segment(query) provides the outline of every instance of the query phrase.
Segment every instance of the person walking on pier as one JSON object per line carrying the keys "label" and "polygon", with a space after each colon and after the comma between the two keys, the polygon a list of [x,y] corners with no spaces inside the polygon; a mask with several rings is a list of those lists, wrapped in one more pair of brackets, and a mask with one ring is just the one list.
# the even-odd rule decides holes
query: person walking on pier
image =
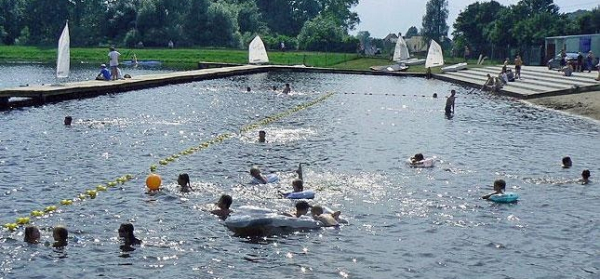
{"label": "person walking on pier", "polygon": [[117,79],[119,74],[118,72],[118,68],[119,62],[118,60],[121,54],[113,47],[110,47],[110,51],[108,54],[109,60],[110,58],[110,63],[109,63],[111,71],[111,80],[115,80]]}

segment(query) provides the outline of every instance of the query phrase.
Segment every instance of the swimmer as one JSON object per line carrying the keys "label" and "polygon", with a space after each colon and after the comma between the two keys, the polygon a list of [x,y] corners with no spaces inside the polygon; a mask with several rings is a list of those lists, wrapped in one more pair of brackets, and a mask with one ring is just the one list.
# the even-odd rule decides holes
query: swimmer
{"label": "swimmer", "polygon": [[295,207],[296,211],[295,212],[287,213],[283,213],[281,214],[290,217],[294,217],[298,218],[302,216],[307,215],[310,208],[310,205],[305,201],[300,201],[296,203]]}
{"label": "swimmer", "polygon": [[494,182],[494,192],[486,195],[482,196],[482,199],[488,199],[492,196],[498,194],[503,194],[506,186],[506,182],[504,180],[500,179]]}
{"label": "swimmer", "polygon": [[247,87],[246,90],[247,92],[251,92],[251,88],[249,87]]}
{"label": "swimmer", "polygon": [[141,240],[137,239],[134,234],[134,226],[130,223],[122,223],[119,228],[118,230],[118,234],[121,239],[122,239],[124,244],[121,248],[127,247],[131,247],[133,245],[139,245],[141,244]]}
{"label": "swimmer", "polygon": [[68,231],[65,227],[61,226],[55,226],[53,230],[53,236],[55,243],[54,241],[53,247],[62,247],[67,246]]}
{"label": "swimmer", "polygon": [[337,211],[331,214],[327,213],[324,213],[324,209],[320,206],[316,205],[318,206],[313,206],[311,209],[311,214],[314,219],[323,223],[323,226],[329,227],[330,226],[338,226],[339,224],[339,216],[341,213],[341,211]]}
{"label": "swimmer", "polygon": [[231,196],[224,194],[223,194],[215,205],[219,208],[218,209],[212,210],[211,213],[216,215],[220,218],[224,220],[234,211],[230,210],[230,208],[233,201]]}
{"label": "swimmer", "polygon": [[259,184],[267,184],[267,180],[261,173],[257,166],[253,166],[250,170],[250,175],[257,180]]}
{"label": "swimmer", "polygon": [[40,232],[38,228],[34,226],[28,226],[25,228],[24,237],[24,242],[31,244],[38,244],[40,240]]}
{"label": "swimmer", "polygon": [[273,91],[277,91],[277,86],[273,85],[272,88]]}
{"label": "swimmer", "polygon": [[289,94],[291,91],[290,84],[288,83],[286,83],[284,88],[282,92],[282,93],[287,94]]}
{"label": "swimmer", "polygon": [[[302,192],[304,191],[303,186],[303,181],[299,179],[294,179],[292,182],[293,191],[292,193],[293,193]],[[291,193],[281,193],[283,197],[286,197],[291,194]]]}
{"label": "swimmer", "polygon": [[445,109],[446,114],[451,114],[455,112],[455,96],[456,92],[455,90],[451,90],[451,94],[447,99]]}
{"label": "swimmer", "polygon": [[425,159],[422,153],[418,153],[416,154],[410,158],[410,161],[412,165],[415,165],[422,164],[422,161]]}
{"label": "swimmer", "polygon": [[582,184],[585,185],[590,183],[590,181],[589,179],[591,175],[590,171],[586,169],[587,170],[583,170],[581,176],[582,174],[582,178],[578,181]]}
{"label": "swimmer", "polygon": [[72,122],[72,117],[70,116],[66,116],[64,119],[64,125],[66,126],[70,126]]}
{"label": "swimmer", "polygon": [[570,157],[568,156],[562,158],[562,168],[570,168],[572,165],[572,161]]}
{"label": "swimmer", "polygon": [[187,173],[183,173],[179,175],[177,181],[178,183],[181,187],[181,192],[185,192],[186,193],[194,190],[193,189],[191,186],[189,175]]}
{"label": "swimmer", "polygon": [[437,98],[438,97],[437,93],[434,93],[433,96],[433,98]]}
{"label": "swimmer", "polygon": [[266,141],[266,132],[264,130],[260,130],[262,131],[259,131],[259,135],[258,142],[261,143],[265,143]]}

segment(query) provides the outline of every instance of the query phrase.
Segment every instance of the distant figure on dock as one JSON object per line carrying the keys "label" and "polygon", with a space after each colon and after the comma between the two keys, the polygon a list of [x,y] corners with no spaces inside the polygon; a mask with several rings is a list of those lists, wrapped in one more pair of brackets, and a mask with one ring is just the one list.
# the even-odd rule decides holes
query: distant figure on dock
{"label": "distant figure on dock", "polygon": [[515,78],[517,79],[521,79],[521,68],[523,64],[523,62],[520,56],[521,55],[517,55],[514,61],[515,67]]}
{"label": "distant figure on dock", "polygon": [[118,70],[119,61],[118,60],[121,55],[114,47],[110,47],[110,51],[108,54],[109,59],[110,59],[111,77],[112,81],[117,79],[119,75]]}
{"label": "distant figure on dock", "polygon": [[266,132],[264,130],[260,130],[262,131],[259,131],[259,135],[258,142],[261,143],[265,143],[266,141]]}
{"label": "distant figure on dock", "polygon": [[572,165],[572,161],[570,157],[568,156],[566,156],[562,158],[562,168],[570,168]]}
{"label": "distant figure on dock", "polygon": [[482,90],[490,89],[488,90],[493,91],[494,91],[494,77],[493,79],[489,73],[487,74],[487,78],[481,89]]}
{"label": "distant figure on dock", "polygon": [[289,94],[291,91],[290,85],[291,84],[287,83],[286,82],[285,87],[282,92],[282,93],[287,94]]}
{"label": "distant figure on dock", "polygon": [[587,170],[583,170],[581,176],[582,174],[582,178],[579,180],[583,185],[591,183],[589,179],[591,175],[590,171],[586,169]]}
{"label": "distant figure on dock", "polygon": [[64,125],[66,126],[70,126],[72,123],[72,117],[70,116],[66,116],[64,119]]}
{"label": "distant figure on dock", "polygon": [[107,81],[111,80],[111,74],[108,69],[107,69],[105,64],[101,64],[100,67],[101,69],[99,74],[97,75],[96,80],[102,80]]}
{"label": "distant figure on dock", "polygon": [[445,109],[445,113],[448,114],[453,114],[455,110],[455,96],[456,92],[453,88],[453,90],[451,90],[451,95],[448,97],[447,97]]}

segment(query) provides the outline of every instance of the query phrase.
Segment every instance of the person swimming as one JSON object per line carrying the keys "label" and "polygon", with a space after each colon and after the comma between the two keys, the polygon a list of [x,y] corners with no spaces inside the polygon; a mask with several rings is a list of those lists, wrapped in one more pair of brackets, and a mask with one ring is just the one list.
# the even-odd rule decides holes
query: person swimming
{"label": "person swimming", "polygon": [[53,247],[63,247],[68,245],[67,239],[68,237],[68,231],[65,227],[61,226],[55,226],[53,230],[53,237],[55,242],[53,243]]}
{"label": "person swimming", "polygon": [[264,130],[260,130],[258,134],[259,134],[258,141],[260,143],[265,143],[266,141],[266,132]]}
{"label": "person swimming", "polygon": [[34,226],[28,226],[25,228],[24,237],[24,242],[31,244],[38,244],[40,240],[40,232],[38,228]]}
{"label": "person swimming", "polygon": [[585,170],[583,170],[581,174],[582,178],[578,181],[582,184],[585,185],[585,184],[589,184],[590,182],[589,178],[591,177],[591,172],[587,169]]}
{"label": "person swimming", "polygon": [[572,165],[572,161],[570,157],[568,156],[566,156],[562,158],[562,167],[565,168],[570,168]]}
{"label": "person swimming", "polygon": [[418,153],[416,154],[410,158],[410,160],[411,164],[416,165],[420,164],[424,159],[425,161],[424,155],[422,153]]}
{"label": "person swimming", "polygon": [[121,250],[126,251],[131,251],[135,250],[132,246],[136,245],[140,245],[142,241],[135,237],[134,232],[134,226],[130,223],[122,223],[118,229],[118,233],[119,237],[123,240],[123,245],[120,246]]}
{"label": "person swimming", "polygon": [[284,88],[282,92],[282,93],[287,94],[289,94],[291,91],[290,84],[288,83],[286,83]]}
{"label": "person swimming", "polygon": [[64,121],[64,125],[66,126],[70,126],[72,123],[73,118],[70,116],[65,116]]}
{"label": "person swimming", "polygon": [[281,193],[283,197],[286,197],[292,193],[302,192],[304,191],[303,186],[303,181],[300,179],[294,179],[292,182],[293,192],[289,193]]}
{"label": "person swimming", "polygon": [[268,183],[267,179],[263,176],[257,166],[253,166],[250,170],[250,175],[256,180],[257,184],[266,184]]}
{"label": "person swimming", "polygon": [[246,90],[247,92],[251,92],[251,87],[247,87]]}
{"label": "person swimming", "polygon": [[494,188],[494,192],[486,195],[482,196],[482,199],[488,199],[492,196],[498,194],[503,194],[505,190],[506,184],[506,183],[504,180],[500,179],[495,181],[493,186]]}
{"label": "person swimming", "polygon": [[191,186],[189,175],[187,173],[183,173],[179,175],[177,181],[178,183],[181,187],[180,191],[186,193],[192,191],[193,191],[193,188]]}
{"label": "person swimming", "polygon": [[212,210],[211,213],[218,216],[220,218],[224,220],[233,212],[230,208],[231,205],[233,201],[231,196],[224,194],[220,197],[220,198],[216,204],[217,208],[219,209]]}
{"label": "person swimming", "polygon": [[325,227],[334,226],[338,226],[339,224],[339,216],[341,213],[341,211],[336,211],[333,213],[324,213],[324,210],[322,206],[316,205],[317,206],[312,206],[311,210],[311,214],[313,218],[314,219],[321,222]]}

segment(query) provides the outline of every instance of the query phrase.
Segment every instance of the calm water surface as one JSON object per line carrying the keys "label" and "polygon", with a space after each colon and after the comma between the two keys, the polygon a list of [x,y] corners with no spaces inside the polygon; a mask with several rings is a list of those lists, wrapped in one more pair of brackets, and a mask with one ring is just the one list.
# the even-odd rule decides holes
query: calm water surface
{"label": "calm water surface", "polygon": [[[51,226],[62,224],[69,228],[71,238],[66,250],[60,253],[43,245],[24,245],[22,228],[14,232],[3,231],[0,240],[0,278],[176,278],[595,278],[600,277],[599,210],[597,183],[583,186],[574,182],[585,167],[591,170],[593,179],[599,173],[598,140],[600,129],[598,122],[529,106],[515,100],[490,96],[448,83],[411,78],[313,74],[267,73],[157,88],[0,112],[0,215],[2,224],[43,208],[129,173],[136,175],[133,181],[99,193],[97,199],[78,202],[44,218],[31,218],[42,229],[43,241],[51,241]],[[235,237],[220,220],[205,211],[224,192],[234,196],[233,210],[242,205],[257,205],[285,211],[291,210],[293,202],[277,199],[277,190],[288,191],[297,163],[304,162],[306,187],[318,190],[316,202],[342,211],[350,225],[253,240]],[[149,167],[160,160],[226,132],[236,132],[245,125],[315,99],[330,91],[336,93],[326,101],[261,128],[267,131],[267,144],[256,143],[257,129],[157,168],[164,182],[162,193],[155,196],[146,195],[144,183]],[[516,204],[493,204],[479,199],[490,190],[494,179],[505,179],[511,191],[518,192],[522,200]],[[117,230],[121,222],[132,222],[144,244],[131,253],[120,252]],[[255,163],[266,172],[278,172],[283,181],[279,185],[249,186],[248,168]],[[434,169],[414,169],[406,167],[405,159],[418,152],[439,159]],[[455,118],[446,120],[443,111],[445,97],[452,88],[458,91]],[[178,173],[189,172],[195,192],[180,194],[175,184]],[[280,96],[267,88],[291,82],[293,96]],[[560,158],[569,154],[575,163],[572,169],[560,169]],[[65,114],[74,116],[72,128],[61,125]],[[251,93],[244,92],[246,85],[254,89]],[[436,91],[438,99],[429,97]]]}

